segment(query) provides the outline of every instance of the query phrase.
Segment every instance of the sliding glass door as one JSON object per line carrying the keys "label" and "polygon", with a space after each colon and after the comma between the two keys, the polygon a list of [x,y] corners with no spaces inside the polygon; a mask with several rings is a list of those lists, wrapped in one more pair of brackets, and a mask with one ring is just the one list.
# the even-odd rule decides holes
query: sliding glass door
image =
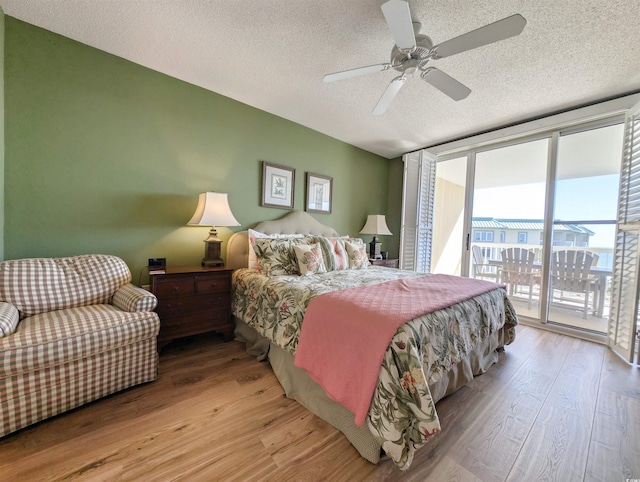
{"label": "sliding glass door", "polygon": [[618,124],[578,132],[560,133],[558,144],[553,222],[552,253],[550,262],[549,321],[603,334],[607,332],[607,324],[609,316],[614,247],[622,146],[624,125]]}
{"label": "sliding glass door", "polygon": [[[475,170],[470,238],[470,259],[473,275],[478,278],[495,279],[506,284],[518,314],[534,318],[540,318],[540,298],[544,228],[544,221],[548,146],[549,140],[545,138],[480,152],[475,155]],[[480,261],[483,265],[481,269],[476,266]]]}

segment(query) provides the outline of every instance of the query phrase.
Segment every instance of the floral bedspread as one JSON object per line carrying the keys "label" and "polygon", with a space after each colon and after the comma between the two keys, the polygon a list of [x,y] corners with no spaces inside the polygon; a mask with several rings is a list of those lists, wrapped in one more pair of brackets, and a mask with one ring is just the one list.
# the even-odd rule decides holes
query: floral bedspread
{"label": "floral bedspread", "polygon": [[[397,331],[385,354],[378,381],[369,411],[368,426],[385,451],[401,469],[408,469],[415,451],[441,429],[428,384],[437,382],[457,361],[462,359],[492,333],[506,325],[508,332],[507,345],[515,338],[516,315],[504,289],[497,289],[445,309],[424,315],[408,322]],[[312,298],[320,294],[341,289],[425,275],[413,272],[371,266],[367,269],[334,271],[312,276],[284,276],[266,277],[255,270],[243,269],[233,272],[232,313],[286,351],[294,355],[306,307]],[[468,320],[460,324],[456,320]]]}

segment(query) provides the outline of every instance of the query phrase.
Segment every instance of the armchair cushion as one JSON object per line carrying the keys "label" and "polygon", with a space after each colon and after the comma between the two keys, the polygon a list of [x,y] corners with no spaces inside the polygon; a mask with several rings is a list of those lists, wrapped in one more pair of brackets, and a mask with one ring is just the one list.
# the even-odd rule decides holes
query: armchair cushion
{"label": "armchair cushion", "polygon": [[140,312],[153,311],[157,304],[157,298],[151,293],[130,283],[127,283],[118,289],[114,295],[112,300],[112,304],[123,311],[130,312]]}
{"label": "armchair cushion", "polygon": [[125,262],[116,256],[104,255],[84,255],[64,258],[33,258],[9,261],[0,263],[0,299],[13,305],[20,311],[20,319],[41,313],[68,308],[91,305],[109,303],[117,289],[131,280],[131,274]]}
{"label": "armchair cushion", "polygon": [[126,313],[111,305],[101,304],[53,311],[32,316],[20,322],[19,327],[13,335],[0,338],[0,381],[7,377],[19,375],[54,366],[64,366],[68,361],[84,359],[94,355],[111,351],[119,347],[157,336],[159,325],[156,314],[145,312]]}
{"label": "armchair cushion", "polygon": [[19,320],[19,313],[17,309],[13,305],[4,302],[0,302],[0,337],[12,334],[16,330]]}

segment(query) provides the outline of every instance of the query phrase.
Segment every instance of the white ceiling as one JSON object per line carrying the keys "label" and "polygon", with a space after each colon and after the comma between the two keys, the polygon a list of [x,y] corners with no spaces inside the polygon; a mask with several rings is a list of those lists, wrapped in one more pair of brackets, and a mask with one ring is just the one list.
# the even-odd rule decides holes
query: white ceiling
{"label": "white ceiling", "polygon": [[0,0],[6,14],[282,117],[390,159],[413,150],[623,94],[640,91],[640,0],[409,0],[413,19],[422,23],[422,29],[436,44],[519,12],[528,21],[522,35],[432,63],[470,88],[473,93],[463,101],[455,102],[418,77],[409,78],[388,111],[379,118],[370,114],[389,82],[399,74],[394,70],[327,84],[321,80],[324,74],[388,61],[393,42],[380,8],[381,0]]}

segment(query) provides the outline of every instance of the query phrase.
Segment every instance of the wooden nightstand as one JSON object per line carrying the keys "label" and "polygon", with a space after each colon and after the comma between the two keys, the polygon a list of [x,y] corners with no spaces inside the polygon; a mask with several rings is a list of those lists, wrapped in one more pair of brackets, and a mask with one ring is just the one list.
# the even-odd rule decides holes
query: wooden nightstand
{"label": "wooden nightstand", "polygon": [[231,275],[234,269],[226,268],[206,268],[198,266],[188,266],[184,267],[168,267],[164,274],[154,274],[150,276],[150,287],[152,292],[158,299],[157,311],[161,325],[158,340],[158,350],[168,343],[177,338],[213,331],[223,334],[226,342],[233,338],[233,326],[230,315],[231,303]]}
{"label": "wooden nightstand", "polygon": [[399,259],[369,259],[370,263],[375,266],[380,266],[392,268],[399,268]]}

